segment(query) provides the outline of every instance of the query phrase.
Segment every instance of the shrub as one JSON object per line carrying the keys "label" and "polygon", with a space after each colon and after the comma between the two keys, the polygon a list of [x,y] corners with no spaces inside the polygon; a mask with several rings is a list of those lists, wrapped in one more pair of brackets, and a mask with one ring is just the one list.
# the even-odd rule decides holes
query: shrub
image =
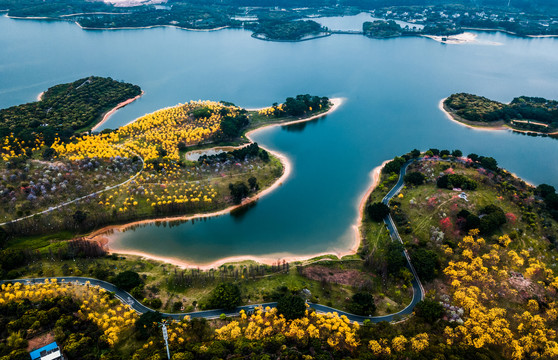
{"label": "shrub", "polygon": [[357,292],[352,296],[352,300],[349,306],[350,311],[358,315],[371,315],[376,311],[376,307],[373,296],[367,292]]}
{"label": "shrub", "polygon": [[429,281],[435,278],[438,269],[440,264],[437,254],[433,251],[422,248],[419,248],[411,253],[411,259],[417,273],[417,274],[421,280]]}
{"label": "shrub", "polygon": [[413,185],[422,185],[426,179],[425,175],[419,172],[411,172],[407,174],[406,174],[404,178],[404,181]]}
{"label": "shrub", "polygon": [[428,299],[424,299],[416,305],[415,310],[415,314],[427,322],[431,324],[442,317],[443,313],[443,306],[439,303],[433,300]]}
{"label": "shrub", "polygon": [[155,298],[150,301],[150,306],[155,309],[157,309],[161,308],[162,304],[162,302],[159,298]]}
{"label": "shrub", "polygon": [[236,284],[228,283],[224,283],[217,286],[212,292],[209,299],[208,304],[209,308],[216,309],[222,309],[231,310],[237,307],[241,302],[241,293],[239,288]]}
{"label": "shrub", "polygon": [[366,209],[367,213],[371,220],[375,221],[376,222],[381,222],[390,212],[390,210],[388,206],[381,202],[376,202],[378,203],[373,203],[368,205]]}
{"label": "shrub", "polygon": [[120,273],[114,278],[113,283],[116,286],[124,290],[128,291],[143,283],[138,273],[131,271],[125,271]]}
{"label": "shrub", "polygon": [[463,175],[455,174],[447,174],[440,177],[437,181],[437,187],[440,188],[448,188],[446,189],[460,188],[464,190],[476,190],[478,185],[474,180],[469,179]]}
{"label": "shrub", "polygon": [[288,320],[300,318],[305,315],[306,307],[305,301],[301,297],[293,295],[288,294],[279,299],[277,306],[278,313],[283,315]]}

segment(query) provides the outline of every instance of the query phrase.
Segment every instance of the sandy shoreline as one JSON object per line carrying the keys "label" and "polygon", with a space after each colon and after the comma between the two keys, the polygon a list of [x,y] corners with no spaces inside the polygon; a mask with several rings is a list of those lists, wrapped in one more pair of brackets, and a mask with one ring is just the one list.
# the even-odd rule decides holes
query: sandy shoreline
{"label": "sandy shoreline", "polygon": [[477,35],[469,32],[465,32],[460,34],[454,35],[444,36],[426,35],[422,35],[422,36],[444,44],[461,44],[472,43],[476,42]]}
{"label": "sandy shoreline", "polygon": [[361,241],[363,237],[360,226],[361,226],[364,218],[364,214],[366,203],[369,197],[378,185],[381,177],[381,171],[386,164],[392,160],[390,159],[385,161],[380,165],[373,169],[370,174],[371,183],[367,190],[362,196],[358,206],[358,216],[353,228],[355,232],[355,243],[351,250],[351,254],[355,254],[360,246]]}
{"label": "sandy shoreline", "polygon": [[225,26],[209,29],[197,29],[181,27],[180,26],[165,24],[167,25],[153,25],[141,27],[125,27],[107,28],[85,27],[80,24],[76,21],[74,23],[83,30],[130,30],[149,29],[161,27],[166,27],[189,31],[206,32],[210,32],[217,31],[229,28],[229,26]]}
{"label": "sandy shoreline", "polygon": [[37,97],[37,101],[41,101],[45,92],[44,91],[40,93],[39,93]]}
{"label": "sandy shoreline", "polygon": [[[260,147],[271,153],[279,159],[284,167],[283,174],[271,186],[252,197],[244,200],[241,204],[232,206],[216,212],[210,213],[205,213],[183,216],[168,217],[136,221],[122,225],[116,225],[108,226],[93,232],[86,239],[99,242],[105,245],[110,252],[110,239],[105,236],[106,233],[116,231],[122,231],[135,226],[152,223],[166,221],[185,221],[210,217],[225,215],[236,209],[253,202],[272,192],[284,183],[288,178],[292,171],[292,165],[288,158],[283,154],[275,150],[271,150],[265,147],[260,145]],[[261,256],[242,255],[224,258],[215,261],[208,264],[201,264],[190,262],[175,258],[154,255],[139,251],[124,249],[115,250],[116,253],[134,255],[155,260],[162,261],[186,268],[196,268],[205,269],[214,268],[224,263],[250,260],[269,265],[275,263],[279,260],[284,260],[289,262],[306,260],[317,256],[328,255],[335,255],[339,257],[356,253],[360,243],[360,238],[356,236],[355,243],[349,251],[340,253],[330,251],[312,255],[276,254]],[[330,114],[338,109],[344,101],[343,97],[330,99],[332,107],[326,112],[306,118],[283,123],[266,125],[250,131],[245,134],[249,141],[253,143],[252,134],[258,131],[269,128],[280,126],[285,126],[310,121]],[[375,182],[372,186],[376,186]]]}
{"label": "sandy shoreline", "polygon": [[145,94],[143,90],[142,90],[141,94],[133,98],[131,98],[120,103],[106,113],[104,115],[101,121],[94,126],[92,127],[91,131],[97,131],[98,128],[102,125],[119,109],[135,101]]}
{"label": "sandy shoreline", "polygon": [[481,126],[483,125],[473,126],[457,120],[453,117],[453,115],[446,110],[444,103],[447,98],[441,99],[438,105],[439,109],[445,114],[448,119],[460,125],[471,129],[484,131],[503,130],[512,130],[508,128],[503,126],[494,127],[496,126]]}

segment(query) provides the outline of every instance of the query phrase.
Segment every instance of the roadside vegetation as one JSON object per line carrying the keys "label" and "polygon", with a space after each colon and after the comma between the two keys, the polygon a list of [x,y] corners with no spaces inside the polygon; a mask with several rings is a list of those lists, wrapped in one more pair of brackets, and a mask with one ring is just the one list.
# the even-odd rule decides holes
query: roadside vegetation
{"label": "roadside vegetation", "polygon": [[[410,358],[470,358],[503,359],[558,358],[558,344],[556,340],[558,279],[556,265],[556,191],[549,184],[532,187],[497,166],[496,159],[470,154],[464,157],[461,151],[431,149],[424,153],[413,151],[389,162],[384,166],[379,184],[367,200],[362,228],[363,240],[358,256],[339,260],[328,256],[301,263],[282,262],[269,266],[247,262],[226,265],[207,271],[192,269],[185,270],[159,262],[96,252],[76,243],[73,253],[59,248],[60,259],[52,249],[53,243],[44,238],[45,248],[23,254],[43,253],[54,259],[29,262],[11,274],[24,276],[87,275],[119,284],[148,306],[161,311],[186,312],[216,307],[231,308],[243,304],[278,301],[278,308],[258,309],[252,314],[241,313],[239,318],[223,316],[214,320],[186,319],[169,323],[169,344],[174,359],[187,359],[231,356],[235,358],[254,357],[403,359]],[[88,331],[113,331],[114,343],[99,343],[91,358],[100,358],[100,353],[113,358],[163,358],[165,350],[157,324],[163,317],[159,312],[150,312],[110,327],[93,322]],[[304,300],[315,301],[356,313],[376,315],[397,310],[397,294],[403,295],[411,275],[405,273],[403,247],[407,250],[427,292],[425,299],[416,306],[413,316],[395,324],[365,322],[359,325],[335,314],[318,314],[305,308]],[[22,286],[17,291],[4,287],[0,307],[0,321],[12,321],[3,334],[7,340],[0,351],[12,359],[40,334],[50,332],[37,323],[35,332],[28,329],[30,320],[16,328],[7,310],[18,306],[25,310],[22,320],[34,314],[33,309],[49,309],[38,296],[47,285],[34,285],[33,291]],[[406,186],[386,207],[377,205],[397,181],[400,167],[412,158],[405,177]],[[85,287],[75,286],[65,291],[82,310],[74,314],[74,327],[88,320],[80,314],[98,307],[71,294]],[[394,244],[380,219],[388,214],[392,215],[405,245]],[[68,338],[55,329],[53,336],[68,354],[86,348],[72,345],[82,334]],[[38,238],[27,243],[37,244]]]}

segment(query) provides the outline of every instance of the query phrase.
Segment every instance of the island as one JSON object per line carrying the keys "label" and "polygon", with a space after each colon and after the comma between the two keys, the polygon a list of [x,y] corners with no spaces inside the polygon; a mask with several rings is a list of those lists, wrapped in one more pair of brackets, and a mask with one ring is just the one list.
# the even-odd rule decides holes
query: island
{"label": "island", "polygon": [[185,269],[155,261],[108,253],[86,241],[76,239],[54,252],[52,245],[22,252],[22,244],[2,237],[1,263],[11,276],[30,279],[2,281],[0,296],[0,321],[9,325],[1,329],[1,337],[13,339],[0,348],[0,355],[16,360],[28,346],[35,348],[52,341],[69,357],[98,359],[110,354],[112,358],[165,358],[167,349],[158,324],[166,325],[169,351],[174,359],[234,356],[240,352],[272,357],[293,354],[339,358],[433,358],[441,356],[458,359],[498,357],[520,359],[536,356],[551,359],[558,355],[556,340],[558,276],[554,259],[557,254],[558,216],[558,195],[553,187],[545,184],[533,187],[500,167],[495,158],[433,148],[423,152],[415,150],[383,163],[372,171],[372,184],[360,203],[359,234],[360,245],[357,253],[340,259],[324,256],[302,262],[265,265],[249,262],[230,263],[211,270]]}
{"label": "island", "polygon": [[[49,145],[53,144],[55,136],[67,140],[72,136],[92,129],[104,120],[107,114],[135,100],[141,96],[142,92],[139,86],[114,80],[110,78],[91,76],[70,83],[53,86],[39,95],[37,101],[0,110],[0,135],[4,138],[14,137],[30,145],[37,138]],[[11,149],[16,152],[24,150],[26,145],[22,147]]]}
{"label": "island", "polygon": [[484,97],[465,93],[453,94],[441,102],[441,109],[447,114],[449,118],[467,126],[473,127],[495,129],[510,129],[517,132],[544,135],[558,135],[558,101],[535,97],[522,96],[515,98],[508,104],[491,100]]}
{"label": "island", "polygon": [[376,38],[384,38],[397,37],[403,35],[403,30],[400,25],[399,25],[392,20],[387,21],[381,20],[377,20],[370,22],[363,22],[363,31],[364,35],[369,37]]}
{"label": "island", "polygon": [[[85,30],[104,30],[170,27],[194,31],[211,31],[229,28],[251,29],[254,38],[275,41],[294,41],[307,40],[335,34],[362,34],[375,38],[403,36],[425,36],[446,44],[457,44],[474,41],[468,34],[463,38],[463,33],[468,30],[485,31],[502,31],[514,36],[527,37],[545,37],[558,36],[558,9],[555,2],[545,0],[478,3],[462,0],[446,4],[436,1],[424,2],[420,4],[389,4],[379,1],[354,1],[349,3],[311,2],[297,0],[284,2],[272,1],[255,5],[236,0],[202,2],[189,0],[177,0],[170,3],[158,1],[107,1],[61,0],[53,3],[33,0],[0,0],[0,10],[6,11],[8,16],[15,19],[56,20],[73,22]],[[354,15],[364,11],[369,13],[374,19],[364,26],[364,31],[348,31],[340,29],[327,29],[311,19],[318,17]],[[407,23],[402,26],[390,21]]]}

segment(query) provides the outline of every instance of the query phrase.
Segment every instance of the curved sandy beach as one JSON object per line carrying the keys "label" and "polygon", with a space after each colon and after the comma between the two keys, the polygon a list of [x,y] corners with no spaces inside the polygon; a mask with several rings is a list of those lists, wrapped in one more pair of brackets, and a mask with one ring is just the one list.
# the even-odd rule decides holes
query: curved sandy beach
{"label": "curved sandy beach", "polygon": [[[292,169],[292,165],[288,158],[283,154],[275,150],[271,150],[265,147],[260,145],[260,147],[271,153],[279,159],[283,165],[284,169],[283,174],[271,186],[252,197],[245,199],[241,204],[232,206],[216,212],[190,215],[159,218],[137,221],[121,225],[115,225],[102,228],[90,234],[87,239],[100,242],[110,250],[110,239],[103,235],[115,231],[123,231],[135,226],[152,223],[166,221],[185,221],[210,217],[225,215],[238,208],[255,201],[275,190],[287,180],[291,173]],[[114,250],[118,253],[123,254],[135,255],[150,259],[162,261],[183,267],[191,267],[203,269],[215,268],[222,264],[226,263],[251,260],[270,265],[280,260],[284,260],[289,262],[306,260],[317,256],[326,255],[335,255],[339,257],[356,253],[360,244],[360,237],[355,235],[355,240],[352,247],[346,252],[337,253],[332,251],[318,254],[299,256],[287,253],[258,256],[245,255],[223,258],[208,264],[201,264],[193,262],[188,262],[181,259],[168,257],[162,257],[139,251],[124,249]],[[261,130],[279,126],[286,126],[310,121],[330,114],[338,109],[344,101],[343,97],[330,99],[332,106],[328,111],[307,118],[281,123],[267,125],[250,131],[245,134],[247,139],[253,143],[252,134]],[[372,188],[367,193],[371,192],[376,185],[379,178],[379,171],[383,165],[373,170],[372,175],[373,181]],[[359,208],[359,220],[362,216],[361,209],[364,205],[362,203]]]}
{"label": "curved sandy beach", "polygon": [[133,98],[131,98],[120,103],[106,113],[104,115],[101,121],[94,126],[92,127],[91,131],[97,131],[98,128],[102,125],[119,109],[135,101],[145,94],[143,90],[142,90],[140,94],[137,96]]}
{"label": "curved sandy beach", "polygon": [[480,125],[476,126],[470,125],[460,121],[456,120],[451,113],[448,112],[445,107],[444,103],[447,98],[448,97],[441,99],[438,105],[439,109],[445,114],[448,119],[460,125],[471,129],[484,131],[501,130],[512,130],[504,126],[484,126]]}
{"label": "curved sandy beach", "polygon": [[[129,250],[117,250],[116,253],[132,255],[172,264],[184,268],[198,268],[204,270],[215,268],[227,263],[247,261],[252,261],[263,264],[270,265],[276,264],[283,261],[289,262],[304,261],[314,258],[328,255],[332,255],[340,258],[344,256],[356,254],[360,246],[362,235],[360,228],[363,219],[366,202],[368,198],[373,191],[378,186],[382,169],[390,160],[386,160],[380,165],[374,168],[370,173],[370,184],[357,203],[358,215],[352,227],[354,231],[353,243],[348,250],[339,252],[333,251],[328,251],[307,255],[299,255],[288,253],[280,253],[264,255],[260,256],[246,255],[233,256],[219,259],[210,263],[202,264],[191,262],[178,258],[159,256],[139,251]],[[171,217],[153,220],[140,221],[122,226],[109,227],[112,229],[121,230],[128,226],[132,226],[157,221],[187,220],[209,216],[216,216],[223,215],[242,205],[238,205],[223,210],[217,213],[207,214],[202,214],[186,217]],[[90,240],[99,241],[106,246],[110,245],[109,239],[101,235],[110,229],[106,228],[95,232],[100,235],[92,234]],[[278,183],[282,178],[288,176],[287,170],[283,175],[274,185]],[[248,202],[255,201],[262,193],[253,198],[250,198]],[[271,187],[265,190],[273,191]]]}

